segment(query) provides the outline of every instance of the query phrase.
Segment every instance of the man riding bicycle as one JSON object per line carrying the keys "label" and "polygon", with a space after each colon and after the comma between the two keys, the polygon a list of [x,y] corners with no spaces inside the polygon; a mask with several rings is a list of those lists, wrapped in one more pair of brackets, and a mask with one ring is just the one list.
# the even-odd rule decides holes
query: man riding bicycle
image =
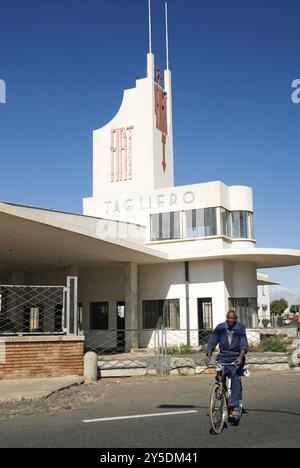
{"label": "man riding bicycle", "polygon": [[206,356],[205,363],[208,366],[211,360],[212,354],[218,344],[221,352],[217,356],[217,362],[232,364],[234,362],[236,366],[229,365],[225,367],[225,376],[229,376],[232,380],[232,389],[230,405],[231,411],[231,416],[234,418],[238,418],[240,413],[240,404],[242,393],[241,380],[240,378],[243,374],[243,370],[245,363],[245,356],[249,349],[245,326],[238,322],[238,317],[235,311],[230,310],[227,315],[227,319],[225,323],[219,324],[209,338],[208,344],[208,348]]}

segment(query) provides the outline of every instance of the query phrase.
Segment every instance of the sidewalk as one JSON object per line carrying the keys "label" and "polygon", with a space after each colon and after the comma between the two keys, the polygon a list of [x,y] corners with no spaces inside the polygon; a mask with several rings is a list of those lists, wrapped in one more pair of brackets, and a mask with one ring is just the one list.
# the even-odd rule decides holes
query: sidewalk
{"label": "sidewalk", "polygon": [[30,401],[35,401],[40,399],[49,397],[52,394],[71,387],[81,385],[85,381],[84,377],[63,377],[61,378],[54,378],[32,379],[8,380],[0,381],[0,403],[23,401],[25,400]]}

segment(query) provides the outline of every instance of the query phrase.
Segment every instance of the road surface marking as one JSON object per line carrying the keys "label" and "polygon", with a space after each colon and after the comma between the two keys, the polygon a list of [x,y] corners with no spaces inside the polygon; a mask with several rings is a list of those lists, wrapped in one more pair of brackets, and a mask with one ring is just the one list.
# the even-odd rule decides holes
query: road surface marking
{"label": "road surface marking", "polygon": [[172,412],[164,413],[157,413],[151,414],[137,415],[131,416],[117,417],[105,418],[89,420],[83,420],[84,423],[89,423],[101,422],[114,421],[121,420],[134,419],[145,418],[156,417],[169,416],[178,415],[191,414],[195,414],[199,413],[195,410],[191,410],[189,411]]}

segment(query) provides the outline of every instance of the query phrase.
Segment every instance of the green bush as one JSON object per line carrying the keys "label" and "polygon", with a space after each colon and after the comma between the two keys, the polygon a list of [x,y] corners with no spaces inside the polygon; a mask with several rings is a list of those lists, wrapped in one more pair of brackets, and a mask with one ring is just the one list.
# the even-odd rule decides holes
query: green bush
{"label": "green bush", "polygon": [[278,317],[277,318],[277,326],[282,327],[280,326],[284,326],[283,325],[284,318],[280,316]]}
{"label": "green bush", "polygon": [[183,344],[181,344],[180,347],[180,354],[191,354],[193,351],[191,347],[191,346]]}
{"label": "green bush", "polygon": [[269,352],[286,353],[288,352],[289,344],[291,343],[283,341],[283,339],[279,337],[275,337],[271,337],[263,338],[259,346],[257,347],[256,347],[255,351],[260,352]]}
{"label": "green bush", "polygon": [[180,352],[180,351],[178,347],[174,345],[175,346],[171,346],[167,347],[167,351],[166,349],[167,354],[172,355],[181,353]]}
{"label": "green bush", "polygon": [[264,328],[268,328],[268,326],[270,322],[271,321],[267,319],[263,319],[262,322],[262,324]]}
{"label": "green bush", "polygon": [[185,344],[180,344],[180,346],[179,347],[175,345],[167,347],[167,354],[171,355],[180,354],[192,354],[193,352],[197,352],[190,346]]}
{"label": "green bush", "polygon": [[282,300],[276,300],[272,302],[271,303],[270,307],[271,309],[271,313],[275,315],[280,315],[284,313],[284,312],[288,307],[288,302],[284,299],[280,299]]}

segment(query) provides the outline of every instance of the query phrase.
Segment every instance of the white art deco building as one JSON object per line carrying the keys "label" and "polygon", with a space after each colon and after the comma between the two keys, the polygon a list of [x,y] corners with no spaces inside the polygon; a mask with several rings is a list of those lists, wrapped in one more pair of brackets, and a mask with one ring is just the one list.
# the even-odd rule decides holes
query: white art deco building
{"label": "white art deco building", "polygon": [[[226,185],[220,181],[184,186],[174,186],[174,164],[172,110],[172,84],[171,71],[166,69],[163,79],[155,69],[153,53],[147,55],[147,77],[137,80],[134,88],[125,91],[122,104],[116,116],[104,127],[93,132],[93,185],[92,196],[83,200],[83,215],[73,214],[0,202],[0,271],[2,284],[17,285],[65,285],[66,276],[78,277],[78,307],[74,306],[74,321],[65,328],[55,330],[77,335],[83,331],[87,346],[101,347],[101,342],[94,344],[99,330],[111,338],[111,347],[117,346],[118,335],[113,330],[124,330],[126,349],[151,346],[152,332],[160,321],[167,330],[183,331],[180,340],[198,340],[188,335],[187,330],[210,329],[223,320],[229,308],[235,308],[249,329],[258,326],[257,284],[268,284],[268,277],[258,277],[257,270],[300,264],[300,250],[256,248],[253,221],[253,196],[251,187]],[[34,332],[47,333],[52,331],[44,328],[41,319],[42,307],[36,304],[25,329],[27,335]],[[141,330],[138,334],[127,334],[127,330]],[[8,330],[3,326],[0,332],[5,334]]]}

